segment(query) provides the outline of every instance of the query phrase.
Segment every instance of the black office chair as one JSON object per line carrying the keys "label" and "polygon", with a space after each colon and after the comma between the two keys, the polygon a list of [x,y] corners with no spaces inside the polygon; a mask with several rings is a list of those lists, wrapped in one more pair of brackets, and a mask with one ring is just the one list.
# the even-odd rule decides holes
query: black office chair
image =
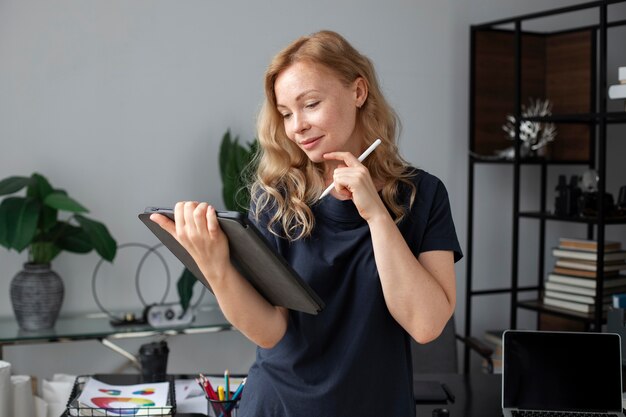
{"label": "black office chair", "polygon": [[446,325],[440,336],[433,341],[425,344],[420,344],[411,339],[411,343],[413,367],[413,374],[459,373],[457,349],[458,341],[468,346],[471,350],[475,352],[486,361],[486,369],[488,373],[493,373],[493,364],[492,359],[493,349],[474,337],[462,337],[456,333],[455,321],[453,316]]}

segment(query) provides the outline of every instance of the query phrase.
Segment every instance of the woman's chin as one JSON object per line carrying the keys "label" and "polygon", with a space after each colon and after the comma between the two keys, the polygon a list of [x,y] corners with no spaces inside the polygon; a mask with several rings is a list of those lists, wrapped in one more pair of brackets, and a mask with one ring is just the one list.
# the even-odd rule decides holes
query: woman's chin
{"label": "woman's chin", "polygon": [[325,159],[323,157],[323,155],[317,152],[305,152],[305,153],[309,160],[310,160],[314,163],[321,163],[325,162]]}

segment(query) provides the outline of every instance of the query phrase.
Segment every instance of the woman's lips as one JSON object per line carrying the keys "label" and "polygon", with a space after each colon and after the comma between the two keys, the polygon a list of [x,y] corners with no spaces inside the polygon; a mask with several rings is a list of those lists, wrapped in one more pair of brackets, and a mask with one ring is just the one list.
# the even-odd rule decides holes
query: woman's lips
{"label": "woman's lips", "polygon": [[309,150],[316,146],[317,142],[318,144],[319,142],[322,137],[321,135],[320,137],[312,138],[301,142],[300,145],[304,150]]}

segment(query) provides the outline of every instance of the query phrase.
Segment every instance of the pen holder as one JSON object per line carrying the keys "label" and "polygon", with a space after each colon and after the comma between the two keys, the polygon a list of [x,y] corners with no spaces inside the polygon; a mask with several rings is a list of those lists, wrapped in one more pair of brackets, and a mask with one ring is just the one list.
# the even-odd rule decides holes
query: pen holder
{"label": "pen holder", "polygon": [[240,398],[233,400],[227,400],[221,401],[208,398],[208,408],[207,413],[208,417],[237,417]]}

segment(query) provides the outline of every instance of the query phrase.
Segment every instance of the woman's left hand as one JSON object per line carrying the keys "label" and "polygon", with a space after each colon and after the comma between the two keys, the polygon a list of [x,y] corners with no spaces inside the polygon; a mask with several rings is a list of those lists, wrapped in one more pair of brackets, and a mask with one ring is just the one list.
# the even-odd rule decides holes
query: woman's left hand
{"label": "woman's left hand", "polygon": [[335,186],[334,190],[339,194],[344,196],[352,200],[357,208],[361,216],[368,222],[378,215],[388,215],[388,212],[378,193],[378,189],[371,176],[368,169],[350,152],[331,152],[323,155],[325,160],[337,160],[344,163],[335,169],[333,175]]}

